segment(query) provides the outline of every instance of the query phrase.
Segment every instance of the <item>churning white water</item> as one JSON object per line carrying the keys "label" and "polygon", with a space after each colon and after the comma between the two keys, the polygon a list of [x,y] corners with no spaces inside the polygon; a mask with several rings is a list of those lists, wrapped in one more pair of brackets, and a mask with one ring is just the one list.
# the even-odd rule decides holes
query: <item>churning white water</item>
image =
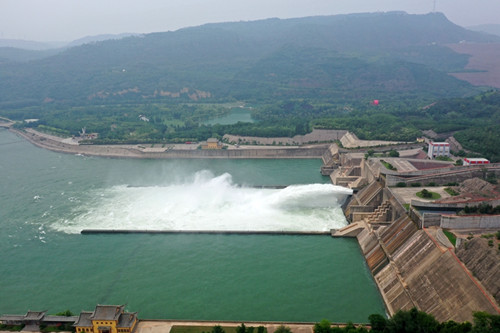
{"label": "churning white water", "polygon": [[191,230],[272,231],[327,231],[333,228],[338,228],[347,225],[340,206],[351,190],[329,184],[294,185],[281,189],[267,189],[239,186],[232,183],[231,175],[226,173],[215,177],[207,170],[196,173],[190,180],[161,186],[133,187],[125,185],[115,186],[90,193],[90,197],[74,209],[71,218],[58,221],[52,225],[53,229],[70,233],[77,233],[84,229],[176,230]]}

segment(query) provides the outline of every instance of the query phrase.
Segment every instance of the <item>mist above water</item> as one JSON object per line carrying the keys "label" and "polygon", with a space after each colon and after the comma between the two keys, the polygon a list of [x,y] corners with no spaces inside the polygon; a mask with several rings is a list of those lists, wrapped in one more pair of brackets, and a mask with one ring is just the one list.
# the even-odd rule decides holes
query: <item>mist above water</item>
{"label": "mist above water", "polygon": [[73,210],[71,217],[57,221],[51,227],[56,230],[71,233],[78,233],[84,229],[176,230],[287,231],[327,231],[333,228],[338,228],[347,225],[340,206],[351,190],[329,184],[292,185],[282,189],[266,189],[241,186],[233,184],[231,175],[227,173],[216,176],[207,171],[196,172],[189,180],[159,186],[135,187],[120,185],[94,191]]}

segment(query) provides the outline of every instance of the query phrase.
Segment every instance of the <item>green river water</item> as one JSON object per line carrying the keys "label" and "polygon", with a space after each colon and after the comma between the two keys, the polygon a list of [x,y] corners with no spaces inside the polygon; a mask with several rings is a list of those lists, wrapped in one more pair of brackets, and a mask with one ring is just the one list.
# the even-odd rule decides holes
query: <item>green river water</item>
{"label": "green river water", "polygon": [[[288,230],[315,231],[346,225],[339,206],[346,192],[333,187],[319,172],[321,160],[136,160],[97,158],[60,154],[37,148],[5,130],[0,130],[0,314],[22,314],[29,310],[47,310],[52,313],[68,309],[74,312],[93,309],[96,304],[127,304],[128,311],[138,311],[141,318],[224,320],[317,321],[321,320],[366,322],[370,313],[384,313],[384,306],[355,240],[317,236],[161,234],[80,235],[84,228],[178,230]],[[302,184],[282,190],[252,188],[253,185],[285,185]]]}

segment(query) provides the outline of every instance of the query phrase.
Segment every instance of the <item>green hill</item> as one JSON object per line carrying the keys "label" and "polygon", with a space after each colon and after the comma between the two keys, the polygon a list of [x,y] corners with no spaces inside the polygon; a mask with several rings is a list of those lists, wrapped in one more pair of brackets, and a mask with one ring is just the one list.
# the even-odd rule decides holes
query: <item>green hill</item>
{"label": "green hill", "polygon": [[[324,96],[347,80],[353,84],[343,90],[361,88],[354,96],[364,95],[374,88],[374,93],[405,94],[409,92],[443,96],[458,96],[466,94],[471,88],[467,83],[447,77],[445,71],[463,69],[468,57],[453,52],[442,45],[465,40],[480,42],[499,41],[497,37],[467,30],[453,24],[441,14],[415,15],[395,12],[387,13],[343,15],[282,20],[276,19],[248,22],[212,24],[165,33],[158,33],[93,43],[71,48],[54,56],[25,63],[5,63],[1,65],[0,104],[16,102],[19,105],[35,105],[45,100],[88,102],[98,96],[98,100],[142,100],[143,96],[161,98],[155,91],[177,92],[184,88],[209,92],[214,100],[228,100],[248,96],[248,91],[260,92],[253,99],[287,96],[283,89],[296,93],[306,86],[311,89],[302,90],[307,95]],[[269,77],[269,66],[286,73],[286,78]],[[414,66],[415,62],[426,66]],[[432,80],[434,87],[427,85]],[[169,99],[165,93],[162,99]]]}

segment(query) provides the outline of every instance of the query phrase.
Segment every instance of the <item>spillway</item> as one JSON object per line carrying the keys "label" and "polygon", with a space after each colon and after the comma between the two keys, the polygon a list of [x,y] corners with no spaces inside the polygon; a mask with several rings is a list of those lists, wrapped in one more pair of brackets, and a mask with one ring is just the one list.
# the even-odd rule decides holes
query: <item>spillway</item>
{"label": "spillway", "polygon": [[197,172],[191,179],[157,186],[145,186],[137,187],[125,185],[117,185],[91,192],[89,198],[76,207],[70,219],[66,218],[55,222],[51,228],[68,233],[78,233],[85,229],[100,230],[198,231],[313,232],[322,232],[345,226],[346,222],[341,210],[341,205],[351,190],[329,184],[292,185],[282,188],[258,188],[241,186],[233,183],[231,175],[227,173],[216,176],[207,171]]}

